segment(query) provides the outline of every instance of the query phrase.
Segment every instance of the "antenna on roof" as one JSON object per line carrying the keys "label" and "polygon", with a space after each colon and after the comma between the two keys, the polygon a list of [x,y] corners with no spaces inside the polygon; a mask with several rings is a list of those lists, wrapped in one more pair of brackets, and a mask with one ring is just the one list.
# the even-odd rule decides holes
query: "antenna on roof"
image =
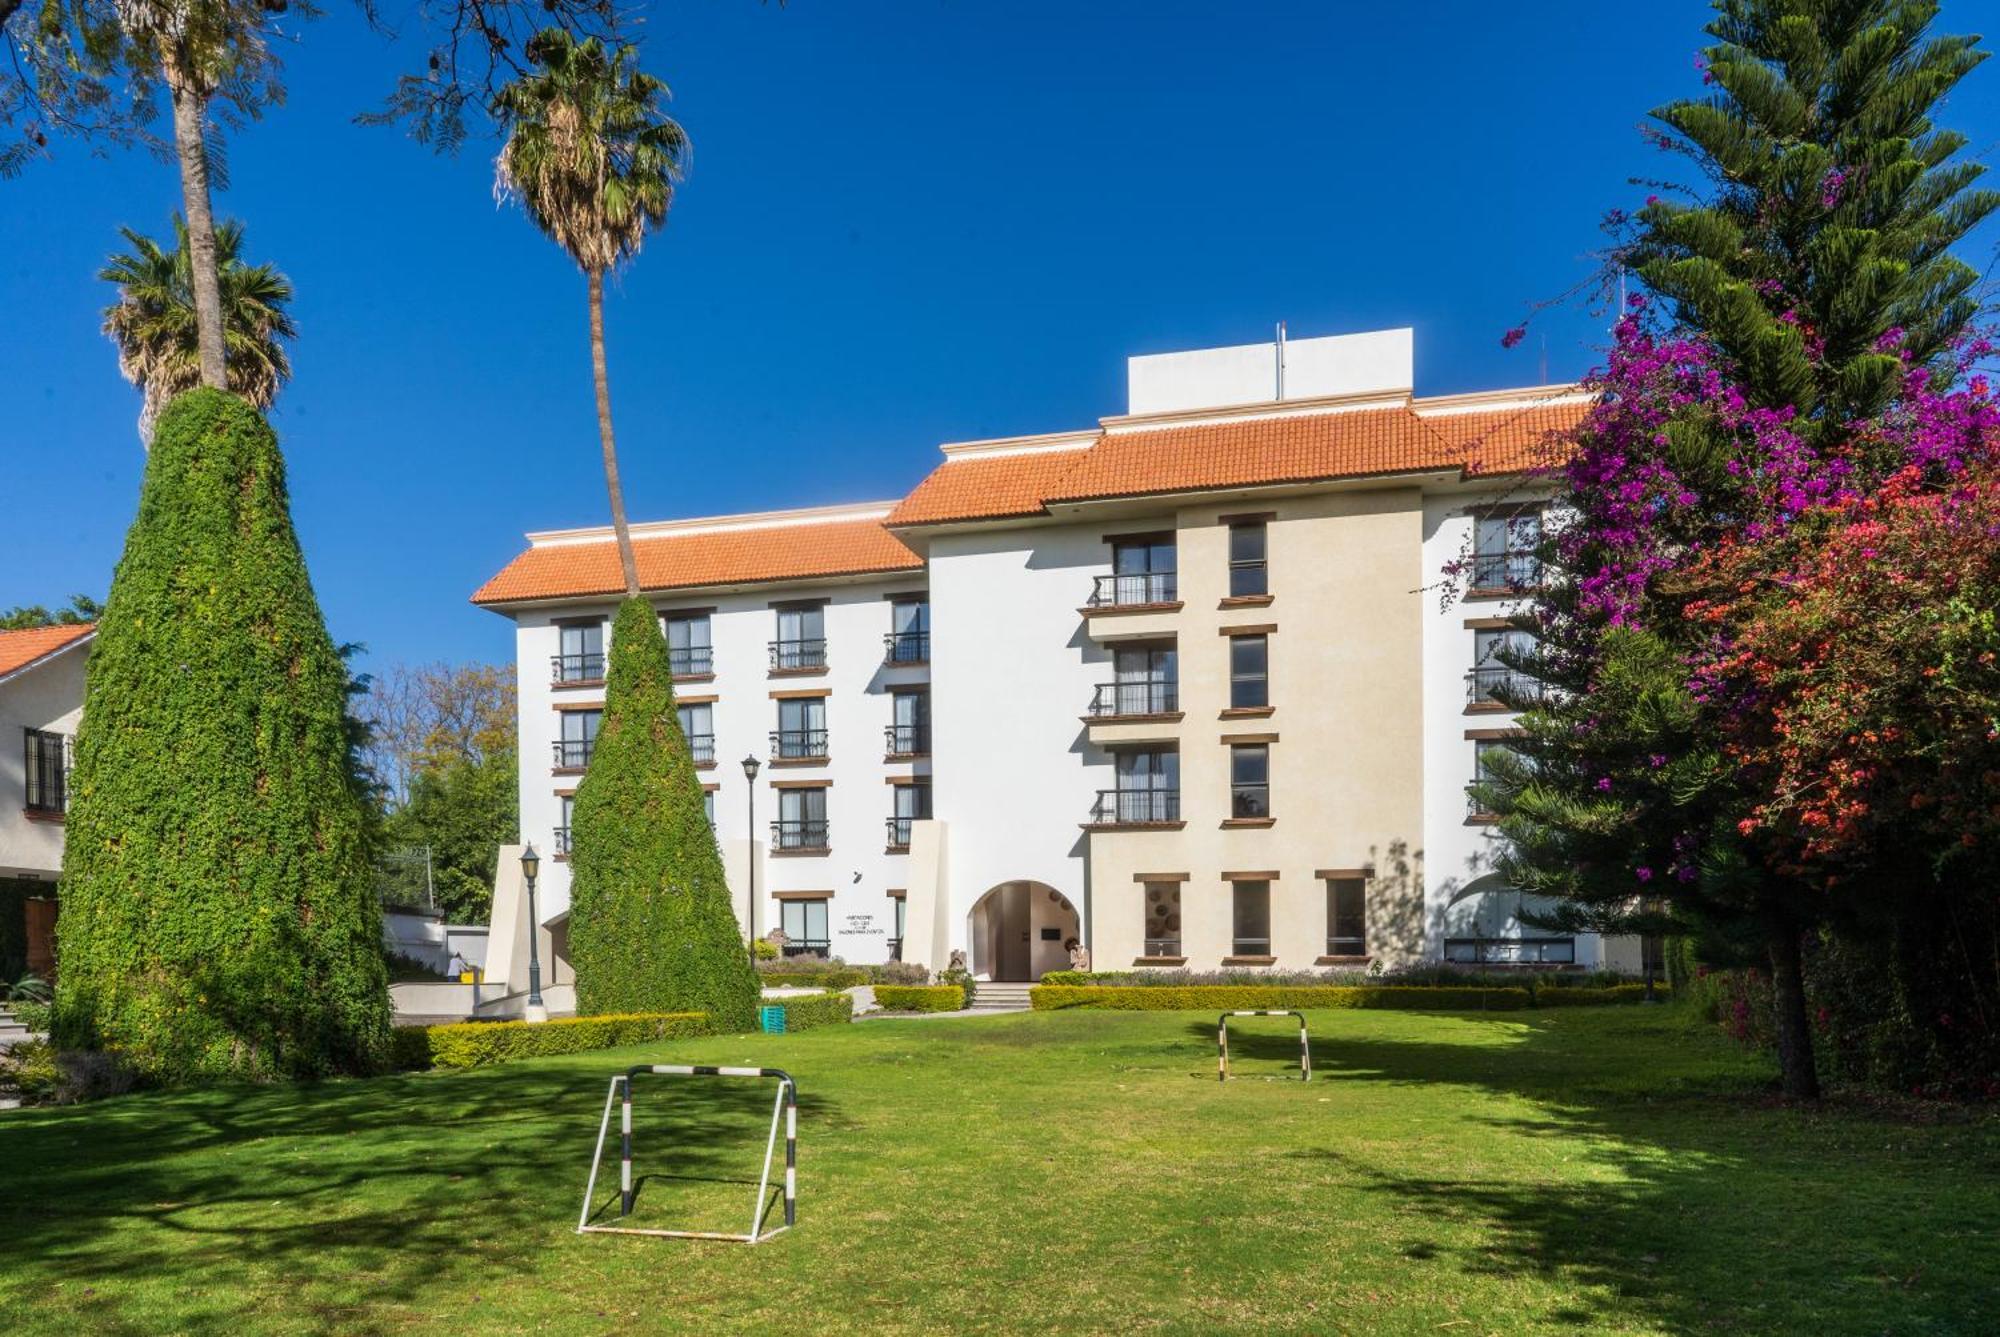
{"label": "antenna on roof", "polygon": [[1276,325],[1275,347],[1276,401],[1281,402],[1285,399],[1285,372],[1286,328],[1285,321],[1279,320]]}

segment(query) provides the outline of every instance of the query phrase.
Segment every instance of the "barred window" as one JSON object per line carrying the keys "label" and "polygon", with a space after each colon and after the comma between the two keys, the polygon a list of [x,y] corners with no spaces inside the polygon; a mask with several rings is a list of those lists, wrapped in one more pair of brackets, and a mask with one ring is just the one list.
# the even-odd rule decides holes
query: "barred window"
{"label": "barred window", "polygon": [[68,738],[64,734],[34,729],[25,729],[25,806],[28,812],[58,814],[66,811],[68,756]]}

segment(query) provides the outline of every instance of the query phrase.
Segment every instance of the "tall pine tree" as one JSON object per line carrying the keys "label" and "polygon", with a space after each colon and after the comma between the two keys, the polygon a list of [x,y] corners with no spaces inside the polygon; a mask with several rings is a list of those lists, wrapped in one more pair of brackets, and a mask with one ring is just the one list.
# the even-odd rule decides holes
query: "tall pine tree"
{"label": "tall pine tree", "polygon": [[1979,310],[1975,272],[1949,252],[2000,200],[1974,187],[1982,168],[1956,159],[1966,140],[1931,123],[1934,106],[1985,58],[1974,38],[1934,35],[1931,0],[1718,0],[1703,64],[1714,93],[1656,110],[1658,142],[1693,161],[1704,179],[1684,200],[1653,199],[1639,214],[1624,261],[1665,304],[1670,328],[1653,333],[1628,315],[1609,371],[1597,383],[1607,400],[1584,427],[1560,508],[1573,518],[1549,545],[1561,573],[1523,624],[1541,643],[1521,664],[1556,690],[1526,700],[1518,762],[1500,764],[1487,791],[1511,848],[1501,867],[1518,889],[1557,901],[1544,922],[1578,932],[1690,931],[1716,956],[1751,956],[1769,965],[1777,997],[1776,1033],[1785,1091],[1809,1099],[1818,1089],[1803,983],[1801,936],[1828,916],[1821,891],[1746,837],[1742,819],[1763,796],[1719,744],[1714,711],[1687,668],[1727,633],[1702,621],[1697,556],[1780,528],[1840,488],[1864,486],[1900,461],[1874,458],[1857,425],[1890,407],[1914,367],[1955,375],[1954,348]]}

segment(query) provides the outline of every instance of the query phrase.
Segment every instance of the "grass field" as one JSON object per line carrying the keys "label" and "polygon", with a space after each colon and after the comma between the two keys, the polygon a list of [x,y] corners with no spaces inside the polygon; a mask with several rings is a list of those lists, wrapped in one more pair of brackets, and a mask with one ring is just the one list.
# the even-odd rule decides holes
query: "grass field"
{"label": "grass field", "polygon": [[[90,1107],[0,1114],[0,1330],[27,1333],[1187,1332],[1976,1333],[2000,1326],[2000,1118],[1958,1116],[1920,1123],[1854,1108],[1807,1114],[1770,1105],[1764,1063],[1688,1027],[1675,1009],[1626,1007],[1491,1016],[1332,1011],[1312,1015],[1317,1075],[1309,1086],[1279,1079],[1297,1052],[1286,1022],[1247,1022],[1231,1041],[1240,1081],[1215,1081],[1212,1018],[1185,1013],[1024,1015],[994,1019],[875,1022],[800,1034],[680,1042],[450,1075],[129,1097]],[[799,1228],[758,1247],[572,1234],[608,1073],[640,1059],[783,1065],[802,1083]],[[769,1086],[661,1081],[641,1093],[639,1224],[743,1227],[768,1115]]]}

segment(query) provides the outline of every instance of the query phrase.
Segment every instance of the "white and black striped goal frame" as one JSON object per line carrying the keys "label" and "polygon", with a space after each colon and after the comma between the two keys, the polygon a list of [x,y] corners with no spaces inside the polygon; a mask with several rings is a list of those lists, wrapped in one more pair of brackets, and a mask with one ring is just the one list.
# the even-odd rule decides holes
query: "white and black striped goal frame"
{"label": "white and black striped goal frame", "polygon": [[1228,1024],[1231,1017],[1272,1017],[1289,1016],[1297,1019],[1299,1026],[1300,1068],[1302,1081],[1311,1081],[1311,1063],[1306,1019],[1301,1012],[1284,1010],[1236,1010],[1220,1013],[1217,1026],[1219,1079],[1225,1082],[1229,1079],[1228,1062]]}
{"label": "white and black striped goal frame", "polygon": [[[755,1244],[771,1239],[796,1223],[797,1085],[789,1073],[776,1068],[657,1064],[634,1066],[611,1079],[576,1233],[615,1233],[662,1237],[719,1240]],[[635,1199],[632,1079],[643,1075],[736,1078],[773,1078],[779,1082],[764,1160],[748,1233],[680,1230],[591,1224],[595,1189],[608,1135],[614,1102],[621,1110],[621,1153],[618,1219],[629,1217]],[[785,1161],[783,1183],[783,1224],[772,1230],[762,1229],[766,1211],[765,1196],[769,1186],[780,1121],[785,1129]]]}

